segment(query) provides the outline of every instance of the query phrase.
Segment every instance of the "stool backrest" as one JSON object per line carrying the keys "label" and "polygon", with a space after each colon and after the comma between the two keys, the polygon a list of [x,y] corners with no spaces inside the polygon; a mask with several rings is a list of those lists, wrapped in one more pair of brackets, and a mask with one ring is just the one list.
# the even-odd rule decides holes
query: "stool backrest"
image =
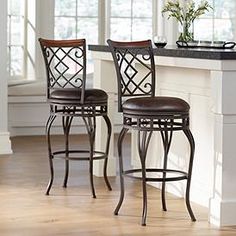
{"label": "stool backrest", "polygon": [[118,111],[122,111],[122,104],[127,98],[145,96],[155,96],[155,68],[153,52],[151,40],[132,42],[120,42],[109,40],[107,40],[110,50],[112,54],[115,66],[117,78],[118,92]]}
{"label": "stool backrest", "polygon": [[47,98],[50,99],[50,94],[53,90],[57,89],[75,89],[80,90],[81,96],[81,103],[85,102],[84,101],[84,93],[86,81],[86,43],[85,39],[65,40],[49,40],[40,38],[39,40],[44,58],[45,63],[46,67],[47,81]]}

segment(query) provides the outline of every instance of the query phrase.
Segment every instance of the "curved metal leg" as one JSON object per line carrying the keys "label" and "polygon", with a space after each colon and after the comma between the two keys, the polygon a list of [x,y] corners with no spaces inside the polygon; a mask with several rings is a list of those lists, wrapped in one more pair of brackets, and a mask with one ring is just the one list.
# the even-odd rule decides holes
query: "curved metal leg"
{"label": "curved metal leg", "polygon": [[46,191],[46,195],[49,195],[50,190],[52,186],[54,178],[54,173],[53,162],[52,158],[53,159],[52,149],[51,148],[51,144],[50,131],[52,124],[56,117],[57,116],[53,114],[53,115],[51,114],[48,119],[46,126],[46,134],[48,146],[49,163],[50,169],[50,177],[47,187]]}
{"label": "curved metal leg", "polygon": [[87,117],[87,121],[85,117],[83,117],[89,137],[90,149],[89,169],[90,179],[91,190],[92,192],[93,198],[97,198],[96,197],[94,185],[93,176],[93,158],[94,148],[95,138],[96,122],[96,118],[94,117]]}
{"label": "curved metal leg", "polygon": [[193,212],[191,207],[189,198],[190,192],[190,188],[192,172],[193,163],[195,148],[195,144],[194,139],[190,130],[188,129],[184,130],[183,130],[190,144],[190,158],[189,163],[188,174],[186,190],[186,197],[185,199],[187,208],[192,221],[196,221],[196,219]]}
{"label": "curved metal leg", "polygon": [[119,135],[118,140],[118,149],[119,167],[120,185],[120,196],[119,201],[115,209],[114,214],[117,215],[118,215],[119,211],[124,199],[124,192],[125,192],[124,188],[124,184],[123,167],[123,161],[122,146],[124,138],[128,130],[128,129],[123,127]]}
{"label": "curved metal leg", "polygon": [[[142,222],[142,226],[146,226],[147,208],[147,199],[146,180],[146,157],[148,146],[149,145],[152,134],[152,131],[143,131],[138,131],[138,143],[139,153],[141,164],[142,176],[142,180],[143,198],[143,205]],[[142,136],[141,138],[141,133],[142,132]]]}
{"label": "curved metal leg", "polygon": [[105,182],[107,186],[108,190],[110,190],[111,192],[112,189],[107,176],[107,168],[108,158],[110,142],[111,137],[111,133],[112,129],[110,120],[107,115],[102,117],[104,118],[104,119],[107,125],[107,130],[108,134],[107,135],[106,150],[105,149],[106,156],[104,162],[103,173]]}
{"label": "curved metal leg", "polygon": [[69,173],[69,159],[68,161],[69,153],[69,134],[72,121],[73,117],[67,116],[63,116],[62,119],[64,133],[65,139],[65,170],[65,174],[63,183],[63,187],[66,188],[67,186],[68,179]]}
{"label": "curved metal leg", "polygon": [[[173,131],[170,131],[170,135],[167,129],[167,125],[165,124],[163,128],[163,130],[161,130],[161,135],[163,143],[164,152],[163,165],[163,170],[166,170],[167,168],[168,152],[169,154],[170,144],[171,144]],[[167,211],[166,201],[165,192],[166,183],[165,180],[166,176],[166,172],[163,172],[163,179],[161,192],[162,206],[163,211]]]}

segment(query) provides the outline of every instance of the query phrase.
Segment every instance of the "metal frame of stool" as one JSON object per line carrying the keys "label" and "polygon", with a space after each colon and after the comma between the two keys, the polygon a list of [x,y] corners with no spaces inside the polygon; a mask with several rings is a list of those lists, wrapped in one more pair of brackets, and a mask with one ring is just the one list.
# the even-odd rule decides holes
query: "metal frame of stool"
{"label": "metal frame of stool", "polygon": [[[135,98],[136,97],[146,95],[144,96],[154,97],[155,91],[155,71],[154,58],[152,50],[151,41],[129,42],[118,42],[107,40],[114,60],[117,75],[118,85],[118,110],[123,113],[123,127],[119,135],[118,142],[119,171],[121,188],[119,201],[113,214],[118,215],[120,209],[124,199],[125,190],[124,183],[124,177],[126,176],[132,178],[142,180],[143,199],[142,225],[146,226],[147,208],[147,197],[146,182],[162,182],[161,198],[162,200],[162,210],[167,211],[165,192],[166,182],[185,180],[187,180],[185,200],[188,211],[192,221],[197,221],[192,210],[189,197],[195,146],[194,139],[189,128],[189,112],[170,112],[155,114],[157,113],[149,111],[139,115],[138,111],[133,113],[130,111],[123,109],[123,98],[127,99],[129,97]],[[173,169],[168,169],[167,163],[169,150],[171,145],[172,137],[174,131],[183,131],[190,145],[190,154],[188,170],[187,172]],[[123,140],[129,129],[133,129],[138,131],[138,149],[141,165],[141,169],[136,169],[124,170],[123,163],[123,154],[122,152]],[[163,164],[163,168],[146,168],[146,156],[151,137],[154,131],[159,131],[161,135],[164,151]],[[144,79],[135,84],[134,77],[139,73],[132,64],[135,60],[149,70],[144,78]],[[147,173],[162,173],[162,177],[147,177]],[[166,177],[167,173],[174,173],[178,175],[172,177]],[[124,61],[126,65],[122,72],[122,64]],[[141,173],[141,177],[133,175],[137,173]],[[133,73],[127,73],[129,67]],[[151,76],[148,82],[144,80]],[[127,55],[130,59],[125,59]],[[145,89],[149,86],[149,90]],[[127,77],[124,80],[123,76]]]}
{"label": "metal frame of stool", "polygon": [[[47,186],[46,195],[48,195],[52,186],[54,178],[54,173],[53,158],[60,158],[65,159],[65,174],[64,176],[63,187],[67,187],[69,172],[69,160],[89,161],[89,168],[90,184],[93,198],[96,198],[93,177],[93,160],[104,160],[103,174],[107,189],[112,190],[112,189],[107,176],[107,168],[108,156],[111,134],[111,123],[107,115],[107,99],[99,102],[95,101],[90,103],[86,101],[85,95],[86,91],[86,43],[85,39],[67,40],[55,40],[39,39],[46,67],[47,77],[47,98],[50,105],[50,114],[46,124],[46,132],[48,148],[50,171],[50,178]],[[84,123],[89,137],[89,150],[69,150],[69,136],[72,122],[74,117],[81,117]],[[63,131],[65,139],[65,149],[56,151],[52,150],[50,130],[56,118],[61,116],[62,120]],[[107,126],[107,137],[105,151],[95,151],[96,116],[104,117],[103,118]],[[54,99],[51,95],[53,91],[66,89],[68,88],[78,90],[78,100],[66,100]],[[76,69],[75,73],[69,78],[64,75],[65,71],[69,70],[69,66],[64,63],[66,57],[69,57]],[[63,67],[64,70],[60,71],[60,63]],[[78,153],[78,157],[69,155]],[[77,76],[82,72],[82,78]],[[58,75],[53,74],[55,69]],[[63,54],[58,57],[57,53]],[[62,83],[62,78],[66,81]]]}

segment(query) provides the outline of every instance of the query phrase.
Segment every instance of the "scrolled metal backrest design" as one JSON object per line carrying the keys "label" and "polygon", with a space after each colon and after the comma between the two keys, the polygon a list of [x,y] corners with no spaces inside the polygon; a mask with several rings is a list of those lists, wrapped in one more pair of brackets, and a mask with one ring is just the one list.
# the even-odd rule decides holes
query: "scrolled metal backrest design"
{"label": "scrolled metal backrest design", "polygon": [[155,71],[154,58],[152,48],[151,40],[142,41],[134,42],[119,42],[108,40],[108,44],[112,53],[113,58],[115,65],[117,77],[118,85],[118,110],[122,112],[122,105],[124,100],[130,97],[147,96],[155,96]]}
{"label": "scrolled metal backrest design", "polygon": [[81,95],[81,101],[83,101],[84,92],[86,80],[86,43],[85,39],[67,40],[53,40],[39,39],[39,40],[43,54],[46,67],[47,77],[48,94],[48,98],[50,98],[50,91],[57,89],[65,89],[69,88],[80,89],[82,90]]}

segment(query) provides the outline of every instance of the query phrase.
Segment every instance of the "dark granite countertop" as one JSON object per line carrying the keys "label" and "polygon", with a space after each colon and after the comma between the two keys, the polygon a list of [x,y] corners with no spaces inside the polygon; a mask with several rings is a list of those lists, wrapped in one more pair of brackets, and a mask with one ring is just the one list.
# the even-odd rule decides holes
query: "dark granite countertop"
{"label": "dark granite countertop", "polygon": [[[157,48],[153,45],[153,51],[155,56],[179,57],[188,58],[198,58],[202,59],[221,60],[236,60],[236,49],[217,49],[197,48],[179,48],[176,46],[168,46],[164,48]],[[88,45],[88,49],[92,51],[110,52],[109,51],[109,47],[106,45]]]}

